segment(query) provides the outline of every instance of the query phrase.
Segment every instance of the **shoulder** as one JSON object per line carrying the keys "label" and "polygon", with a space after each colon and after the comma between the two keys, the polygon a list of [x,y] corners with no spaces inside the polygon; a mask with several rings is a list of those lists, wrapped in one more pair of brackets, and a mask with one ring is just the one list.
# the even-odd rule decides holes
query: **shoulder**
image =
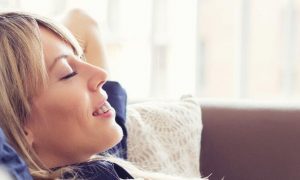
{"label": "shoulder", "polygon": [[11,175],[16,179],[26,179],[31,180],[32,178],[29,172],[29,170],[24,160],[17,153],[13,147],[9,145],[5,136],[1,128],[0,129],[0,176],[2,179],[7,172]]}

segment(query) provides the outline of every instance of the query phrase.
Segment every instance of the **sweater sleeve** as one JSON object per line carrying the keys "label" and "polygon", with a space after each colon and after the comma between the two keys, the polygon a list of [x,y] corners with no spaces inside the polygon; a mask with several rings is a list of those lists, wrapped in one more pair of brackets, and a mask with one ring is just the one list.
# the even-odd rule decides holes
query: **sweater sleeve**
{"label": "sweater sleeve", "polygon": [[10,174],[13,178],[13,179],[20,180],[26,179],[27,180],[32,180],[32,178],[30,174],[27,166],[23,160],[17,153],[8,143],[6,140],[6,138],[1,128],[0,129],[0,167],[2,168]]}
{"label": "sweater sleeve", "polygon": [[115,155],[120,158],[127,159],[127,130],[125,125],[126,121],[126,114],[127,98],[127,94],[124,88],[118,82],[114,81],[108,81],[104,84],[103,88],[106,92],[108,96],[108,101],[115,110],[116,112],[116,121],[123,131],[123,137],[121,141],[115,146],[109,150],[108,149],[108,153]]}

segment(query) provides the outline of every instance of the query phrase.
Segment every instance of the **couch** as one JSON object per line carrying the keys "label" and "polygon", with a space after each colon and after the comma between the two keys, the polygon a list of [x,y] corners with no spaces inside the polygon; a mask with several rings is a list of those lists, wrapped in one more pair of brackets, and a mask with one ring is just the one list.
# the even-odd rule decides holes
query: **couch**
{"label": "couch", "polygon": [[300,104],[291,102],[278,102],[274,103],[270,102],[244,101],[233,101],[211,100],[207,99],[205,100],[199,100],[202,112],[203,132],[202,130],[200,161],[200,171],[203,176],[209,176],[209,180],[219,180],[223,178],[226,180],[296,180],[300,179]]}

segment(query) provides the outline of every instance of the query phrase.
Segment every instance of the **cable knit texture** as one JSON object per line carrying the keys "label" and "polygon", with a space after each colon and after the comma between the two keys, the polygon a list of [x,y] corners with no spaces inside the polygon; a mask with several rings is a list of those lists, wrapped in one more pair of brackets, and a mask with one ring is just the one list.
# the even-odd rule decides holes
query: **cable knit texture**
{"label": "cable knit texture", "polygon": [[128,105],[127,114],[128,144],[128,160],[132,162],[143,169],[174,175],[189,177],[200,177],[199,167],[200,145],[202,126],[200,106],[195,98],[189,96],[187,97],[183,97],[179,100],[160,100],[150,101]]}

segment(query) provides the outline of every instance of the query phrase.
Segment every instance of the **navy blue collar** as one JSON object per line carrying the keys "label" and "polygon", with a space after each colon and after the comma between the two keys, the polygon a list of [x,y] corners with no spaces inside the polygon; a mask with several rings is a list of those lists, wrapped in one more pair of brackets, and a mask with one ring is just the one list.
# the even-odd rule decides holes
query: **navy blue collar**
{"label": "navy blue collar", "polygon": [[114,163],[103,160],[96,160],[94,161],[86,162],[78,164],[72,165],[71,167],[73,170],[73,172],[67,172],[63,174],[62,178],[65,179],[70,179],[75,177],[75,179],[96,180],[104,179],[107,180],[131,179],[134,179],[125,169],[118,165]]}

